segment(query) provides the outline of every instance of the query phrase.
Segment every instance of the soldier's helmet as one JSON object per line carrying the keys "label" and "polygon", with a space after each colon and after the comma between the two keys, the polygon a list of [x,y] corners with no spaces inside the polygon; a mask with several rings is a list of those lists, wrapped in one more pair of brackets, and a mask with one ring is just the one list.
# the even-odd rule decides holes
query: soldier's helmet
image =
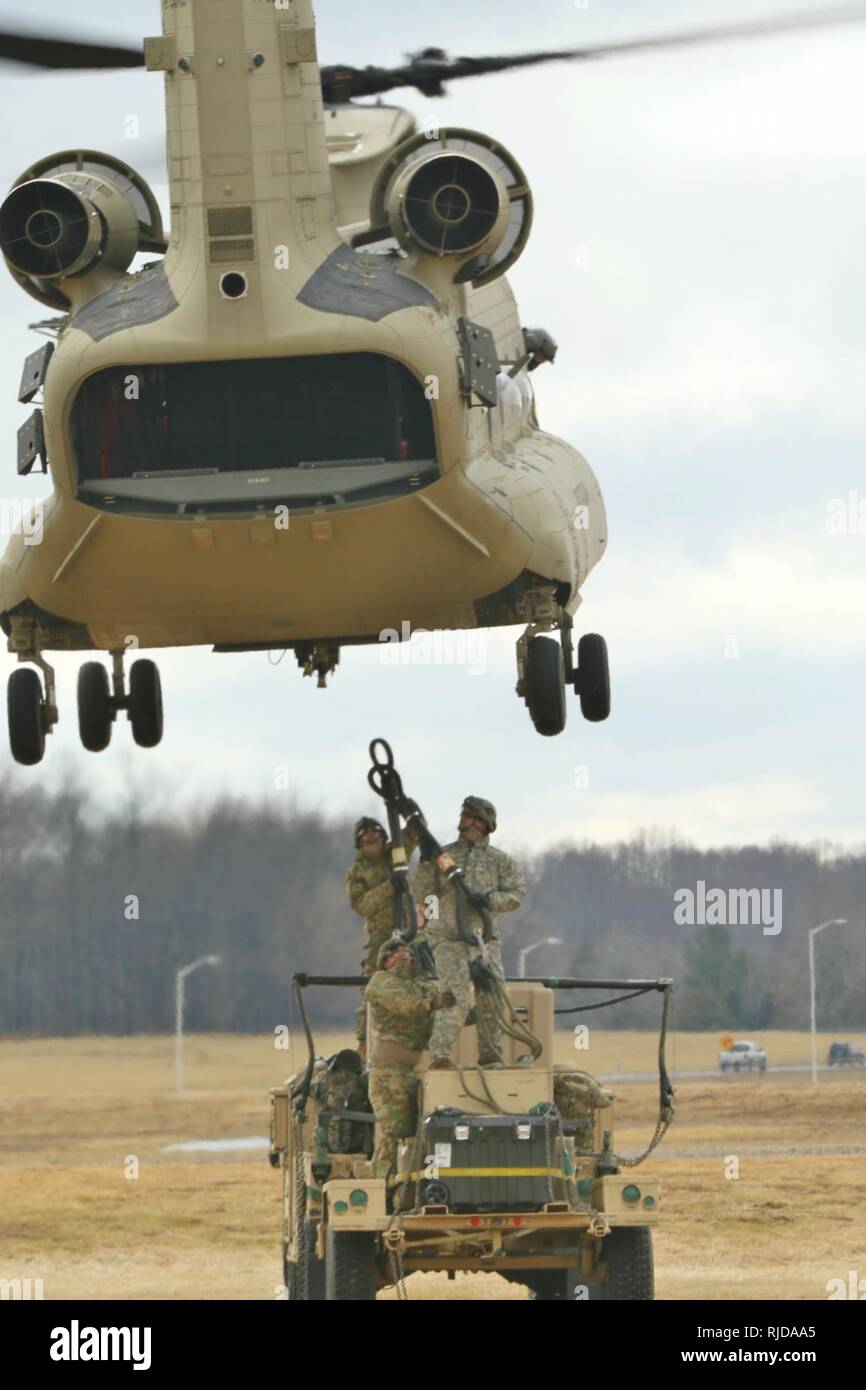
{"label": "soldier's helmet", "polygon": [[462,811],[470,815],[485,820],[489,833],[495,832],[497,825],[497,812],[495,806],[487,800],[479,797],[469,796],[463,801]]}
{"label": "soldier's helmet", "polygon": [[395,936],[386,941],[380,949],[377,958],[377,966],[379,970],[384,970],[388,958],[398,949],[403,948],[408,950],[410,955],[413,954],[407,942],[399,936]]}
{"label": "soldier's helmet", "polygon": [[375,832],[380,835],[387,843],[387,833],[384,827],[377,820],[367,817],[363,817],[357,821],[354,830],[354,842],[356,850],[360,847],[361,839],[364,834],[368,832]]}

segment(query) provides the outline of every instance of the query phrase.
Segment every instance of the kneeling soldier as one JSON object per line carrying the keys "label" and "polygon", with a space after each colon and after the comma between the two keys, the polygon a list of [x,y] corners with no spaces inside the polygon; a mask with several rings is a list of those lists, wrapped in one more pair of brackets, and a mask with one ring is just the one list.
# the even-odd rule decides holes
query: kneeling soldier
{"label": "kneeling soldier", "polygon": [[417,1064],[429,1041],[434,1011],[454,1005],[454,995],[442,991],[437,981],[416,978],[414,957],[401,939],[393,938],[380,949],[378,960],[379,970],[370,980],[366,996],[371,1016],[371,1030],[369,1068],[369,1095],[377,1123],[377,1139],[373,1160],[373,1176],[385,1177],[396,1168],[398,1140],[414,1135],[417,1123]]}

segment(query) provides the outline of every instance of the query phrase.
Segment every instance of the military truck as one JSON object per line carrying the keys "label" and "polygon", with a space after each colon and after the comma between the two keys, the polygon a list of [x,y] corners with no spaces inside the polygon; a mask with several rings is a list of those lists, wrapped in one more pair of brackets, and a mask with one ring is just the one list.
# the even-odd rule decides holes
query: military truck
{"label": "military truck", "polygon": [[[662,1136],[673,1115],[673,1093],[665,1068],[664,1045],[671,980],[641,981],[513,980],[505,985],[513,1016],[539,1041],[537,1056],[529,1058],[518,1039],[506,1036],[503,1068],[478,1068],[475,1027],[463,1028],[453,1055],[457,1069],[427,1071],[424,1058],[418,1068],[418,1129],[399,1146],[398,1171],[386,1178],[371,1176],[375,1124],[358,1053],[345,1051],[329,1059],[318,1058],[302,995],[309,986],[358,987],[361,980],[299,975],[294,980],[309,1052],[306,1065],[288,1083],[271,1091],[271,1163],[282,1170],[284,1189],[284,1279],[288,1300],[373,1300],[386,1285],[405,1293],[403,1281],[411,1272],[494,1273],[527,1286],[536,1300],[651,1300],[654,1296],[652,1229],[659,1217],[660,1179],[633,1171]],[[554,1064],[554,1015],[576,1009],[554,1010],[559,990],[626,991],[622,999],[658,990],[664,1001],[659,1051],[660,1117],[648,1149],[640,1159],[622,1158],[614,1150],[614,1094],[576,1066]]]}

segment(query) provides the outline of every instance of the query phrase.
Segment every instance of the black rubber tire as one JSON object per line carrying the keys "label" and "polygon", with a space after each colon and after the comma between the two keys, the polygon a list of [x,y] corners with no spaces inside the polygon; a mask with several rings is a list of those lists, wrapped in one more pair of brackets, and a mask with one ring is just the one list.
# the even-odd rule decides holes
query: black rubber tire
{"label": "black rubber tire", "polygon": [[288,1301],[324,1301],[326,1296],[325,1283],[325,1262],[317,1257],[315,1251],[318,1226],[311,1222],[306,1222],[305,1233],[306,1292],[302,1300],[298,1265],[288,1259],[285,1244],[283,1257],[284,1269],[284,1280],[288,1293]]}
{"label": "black rubber tire", "polygon": [[146,748],[156,747],[162,740],[164,727],[161,683],[158,669],[155,663],[145,658],[135,662],[131,668],[129,680],[129,713],[134,741],[140,746]]}
{"label": "black rubber tire", "polygon": [[111,739],[113,716],[109,678],[106,668],[100,662],[88,662],[80,668],[77,687],[78,718],[80,739],[85,749],[95,754],[107,749]]}
{"label": "black rubber tire", "polygon": [[604,1301],[652,1301],[654,1297],[654,1266],[651,1228],[646,1227],[620,1227],[613,1230],[602,1242],[602,1257],[607,1265],[607,1278],[604,1288]]}
{"label": "black rubber tire", "polygon": [[336,1232],[329,1226],[326,1239],[326,1301],[375,1301],[378,1284],[376,1257],[376,1236],[368,1232]]}
{"label": "black rubber tire", "polygon": [[611,710],[611,696],[608,651],[605,639],[597,634],[585,634],[580,640],[578,646],[578,665],[574,688],[579,695],[582,714],[587,721],[595,723],[604,722],[609,718]]}
{"label": "black rubber tire", "polygon": [[34,669],[21,668],[14,671],[9,678],[7,689],[8,726],[11,752],[15,761],[26,766],[32,766],[42,762],[45,750],[45,734],[43,718],[43,695],[40,677]]}
{"label": "black rubber tire", "polygon": [[559,643],[553,639],[541,636],[529,639],[526,652],[526,670],[525,674],[528,706],[534,727],[539,734],[546,737],[556,737],[565,730],[567,715],[563,651]]}
{"label": "black rubber tire", "polygon": [[562,1270],[541,1270],[526,1276],[524,1281],[534,1297],[534,1301],[574,1301],[574,1291],[580,1280],[577,1268]]}

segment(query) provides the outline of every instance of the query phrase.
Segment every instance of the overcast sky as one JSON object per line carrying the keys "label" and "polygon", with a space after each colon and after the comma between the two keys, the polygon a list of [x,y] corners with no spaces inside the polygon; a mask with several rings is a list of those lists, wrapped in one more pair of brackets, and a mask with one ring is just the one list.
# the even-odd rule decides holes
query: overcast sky
{"label": "overcast sky", "polygon": [[[80,656],[57,656],[62,719],[40,769],[16,769],[3,748],[0,769],[21,783],[53,786],[75,768],[107,804],[137,786],[153,805],[191,810],[225,792],[361,815],[374,807],[365,782],[369,738],[390,737],[407,785],[441,836],[449,834],[461,796],[473,791],[499,804],[502,842],[537,848],[568,838],[611,840],[657,826],[702,845],[783,838],[863,844],[866,611],[866,534],[830,534],[827,506],[853,492],[865,511],[864,406],[866,379],[866,83],[866,31],[863,27],[465,81],[441,103],[399,94],[422,121],[475,127],[512,147],[535,188],[537,221],[528,248],[512,274],[524,322],[546,326],[560,342],[559,360],[535,375],[542,426],[578,445],[596,470],[609,512],[610,551],[587,583],[577,631],[602,631],[611,648],[614,712],[606,726],[586,725],[573,699],[564,737],[541,740],[514,692],[514,630],[494,633],[465,666],[385,666],[380,650],[348,650],[327,693],[302,680],[291,655],[274,668],[266,655],[214,656],[205,648],[160,655],[167,714],[165,743],[154,753],[136,749],[126,724],[116,726],[111,750],[94,758],[78,746],[74,690]],[[407,7],[385,0],[319,0],[319,43],[322,62],[394,62],[411,49],[435,43],[457,53],[519,52],[802,9],[782,0],[541,0]],[[0,82],[3,187],[37,157],[76,143],[116,153],[164,184],[162,81],[157,75],[38,75],[5,67]],[[15,435],[27,412],[14,401],[23,357],[41,342],[27,327],[43,311],[0,275],[0,421],[6,441],[4,497],[47,495],[45,483],[15,479]],[[89,0],[83,12],[52,0],[0,5],[4,26],[132,40],[160,31],[156,0]],[[140,144],[123,138],[128,115],[140,118]],[[3,652],[0,677],[14,668]]]}

